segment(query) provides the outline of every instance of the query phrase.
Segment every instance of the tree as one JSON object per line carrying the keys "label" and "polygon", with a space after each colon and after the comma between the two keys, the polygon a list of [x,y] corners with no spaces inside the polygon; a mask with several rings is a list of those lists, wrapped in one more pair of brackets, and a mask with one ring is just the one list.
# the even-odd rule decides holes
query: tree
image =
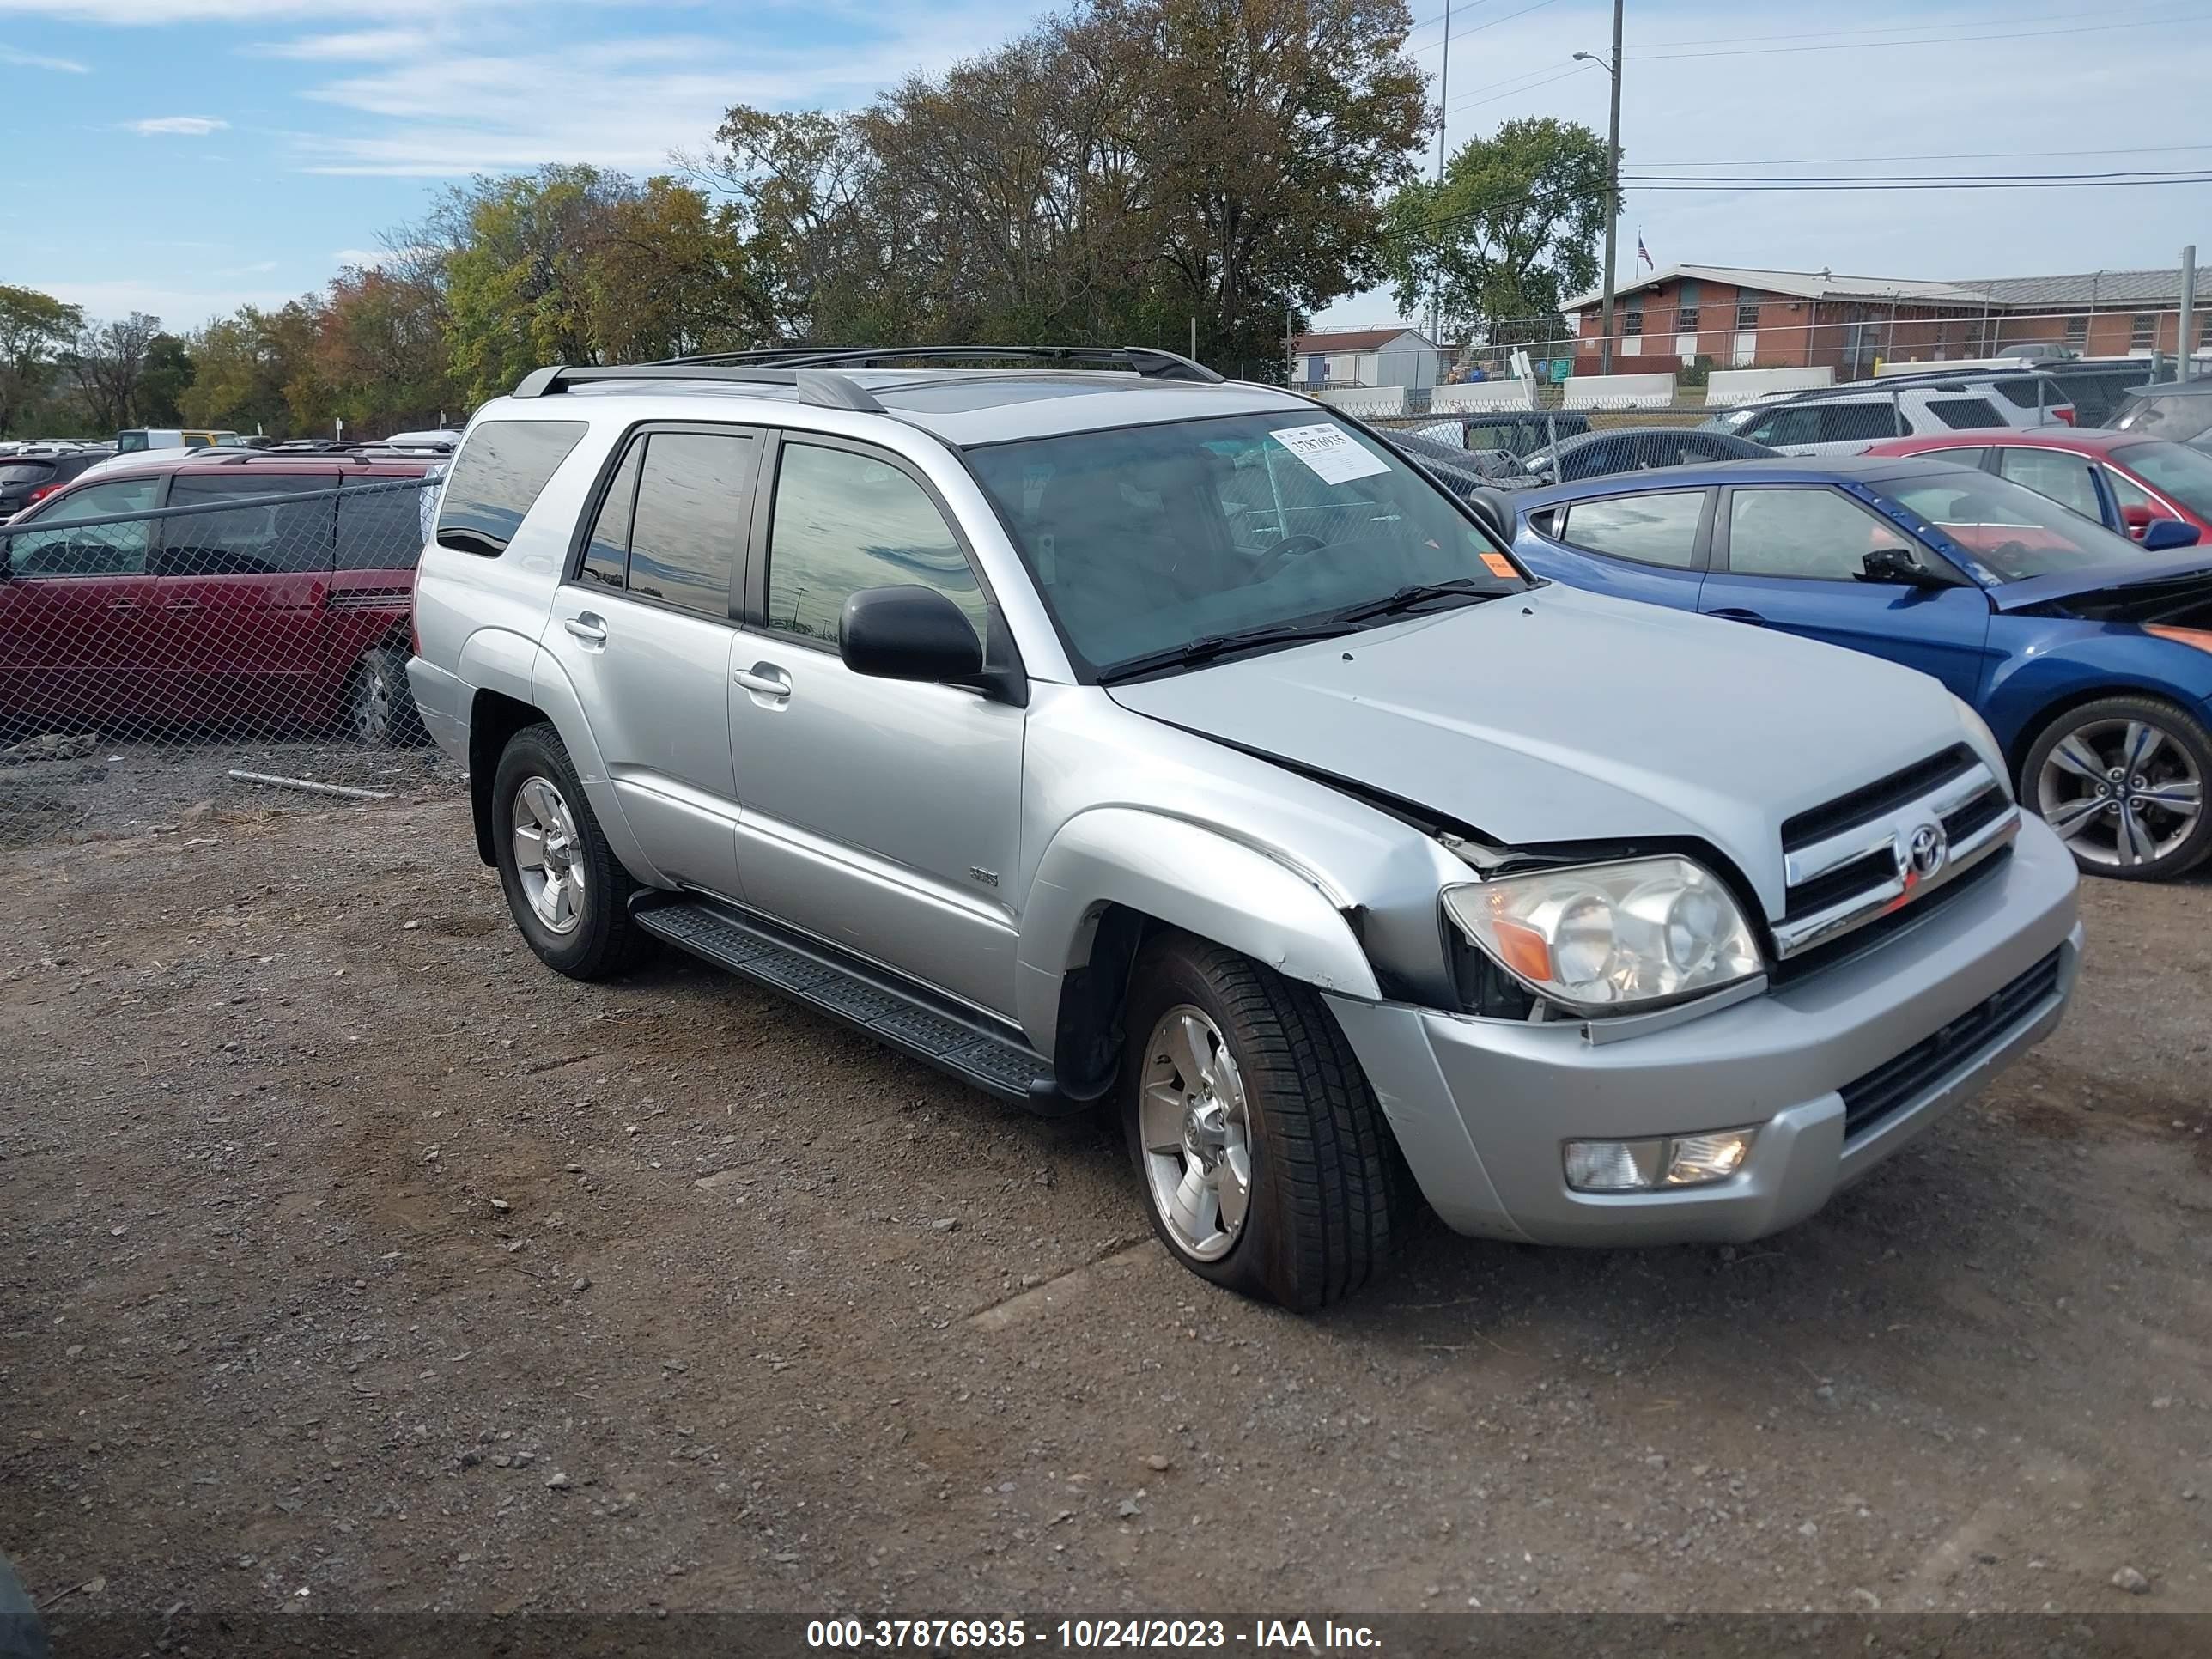
{"label": "tree", "polygon": [[324,399],[313,356],[321,325],[322,300],[313,294],[270,312],[245,306],[231,317],[213,321],[191,339],[195,375],[181,400],[183,416],[195,425],[289,435],[320,424]]}
{"label": "tree", "polygon": [[56,352],[73,338],[84,322],[81,307],[62,302],[50,295],[27,288],[0,284],[0,437],[10,434],[46,392],[54,379]]}
{"label": "tree", "polygon": [[182,422],[181,401],[195,376],[195,366],[185,341],[167,332],[155,335],[149,343],[144,367],[135,400],[135,423],[159,427],[179,426]]}
{"label": "tree", "polygon": [[586,320],[592,347],[603,361],[636,362],[710,350],[744,349],[774,337],[767,302],[750,286],[734,205],[713,204],[701,191],[664,176],[647,179],[642,193],[612,204],[588,264]]}
{"label": "tree", "polygon": [[316,312],[306,374],[288,388],[288,405],[303,428],[341,417],[358,434],[428,424],[461,401],[451,369],[445,296],[433,282],[378,269],[349,268],[333,280]]}
{"label": "tree", "polygon": [[135,425],[155,342],[161,334],[160,319],[143,313],[132,313],[128,318],[103,325],[82,325],[62,359],[94,428],[111,431]]}
{"label": "tree", "polygon": [[1434,301],[1446,327],[1492,330],[1503,319],[1557,315],[1565,299],[1596,281],[1596,244],[1603,230],[1608,173],[1606,142],[1588,127],[1546,117],[1504,122],[1490,139],[1475,139],[1451,155],[1440,182],[1407,184],[1391,197],[1385,210],[1383,265],[1400,309],[1409,313]]}

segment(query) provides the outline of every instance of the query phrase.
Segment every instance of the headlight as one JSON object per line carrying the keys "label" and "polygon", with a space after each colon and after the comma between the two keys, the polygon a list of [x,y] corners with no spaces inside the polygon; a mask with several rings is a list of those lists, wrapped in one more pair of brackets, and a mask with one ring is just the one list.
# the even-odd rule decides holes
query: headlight
{"label": "headlight", "polygon": [[1529,989],[1577,1010],[1593,1012],[1674,999],[1715,990],[1762,971],[1765,965],[1755,936],[1727,888],[1706,869],[1686,858],[1658,857],[1510,876],[1449,888],[1443,894],[1446,911],[1471,941]]}
{"label": "headlight", "polygon": [[1988,724],[1970,704],[1954,695],[1953,698],[1960,720],[1972,744],[1996,775],[2008,798],[2011,797],[2013,791],[2002,750]]}

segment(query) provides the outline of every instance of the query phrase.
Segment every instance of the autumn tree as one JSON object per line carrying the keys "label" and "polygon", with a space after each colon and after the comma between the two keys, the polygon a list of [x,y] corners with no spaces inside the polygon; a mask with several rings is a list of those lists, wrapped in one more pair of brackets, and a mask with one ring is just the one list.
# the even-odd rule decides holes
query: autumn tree
{"label": "autumn tree", "polygon": [[321,327],[322,298],[312,295],[271,310],[244,306],[228,318],[214,320],[191,337],[196,374],[181,400],[183,417],[193,425],[289,435],[316,428],[324,416],[325,398],[315,373],[314,349]]}
{"label": "autumn tree", "polygon": [[1382,262],[1401,311],[1409,313],[1434,302],[1447,326],[1493,331],[1503,319],[1557,315],[1565,299],[1594,283],[1598,273],[1596,244],[1602,234],[1608,171],[1605,141],[1585,126],[1547,117],[1506,121],[1491,138],[1472,140],[1449,157],[1441,181],[1408,183],[1386,205]]}
{"label": "autumn tree", "polygon": [[586,260],[586,320],[593,350],[601,361],[645,361],[711,350],[744,349],[776,337],[768,301],[751,286],[734,204],[712,202],[701,190],[663,176],[648,179],[641,192],[611,203]]}
{"label": "autumn tree", "polygon": [[74,338],[84,322],[82,309],[36,289],[0,283],[0,436],[14,432],[27,413],[43,398],[57,377],[57,353]]}
{"label": "autumn tree", "polygon": [[312,417],[317,424],[341,417],[351,430],[362,433],[428,423],[461,403],[448,348],[447,301],[438,285],[422,277],[373,268],[349,268],[334,279],[316,309],[306,380],[296,399],[287,399],[295,417]]}
{"label": "autumn tree", "polygon": [[151,356],[161,331],[159,318],[143,313],[132,313],[127,318],[102,325],[87,324],[81,327],[60,359],[92,425],[97,429],[111,431],[137,424],[137,416]]}

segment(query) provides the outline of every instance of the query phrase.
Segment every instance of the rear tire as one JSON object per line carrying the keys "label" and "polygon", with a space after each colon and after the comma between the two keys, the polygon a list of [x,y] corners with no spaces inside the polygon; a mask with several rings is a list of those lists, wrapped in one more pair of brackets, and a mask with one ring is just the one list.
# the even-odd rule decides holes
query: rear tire
{"label": "rear tire", "polygon": [[2212,814],[2203,796],[2212,776],[2212,733],[2183,708],[2158,697],[2122,695],[2070,708],[2045,725],[2031,745],[2021,767],[2018,793],[2024,806],[2040,814],[2065,841],[2082,872],[2123,880],[2158,882],[2184,875],[2212,853]]}
{"label": "rear tire", "polygon": [[635,964],[649,949],[650,939],[635,923],[628,906],[637,884],[611,851],[555,726],[542,722],[515,733],[500,756],[491,791],[492,830],[497,868],[514,920],[535,953],[551,969],[587,981],[613,976]]}
{"label": "rear tire", "polygon": [[348,722],[354,740],[370,747],[418,745],[428,737],[416,709],[407,676],[405,656],[395,647],[372,647],[356,665],[348,685]]}
{"label": "rear tire", "polygon": [[1127,1045],[1121,1084],[1124,1128],[1154,1229],[1183,1266],[1218,1285],[1306,1313],[1354,1293],[1383,1268],[1419,1211],[1408,1170],[1355,1054],[1316,992],[1232,951],[1182,933],[1155,938],[1138,954],[1125,1024]]}

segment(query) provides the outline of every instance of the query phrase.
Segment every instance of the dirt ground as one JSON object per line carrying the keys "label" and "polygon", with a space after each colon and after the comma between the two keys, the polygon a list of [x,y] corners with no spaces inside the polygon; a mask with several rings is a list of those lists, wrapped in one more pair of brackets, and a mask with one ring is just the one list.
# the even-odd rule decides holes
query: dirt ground
{"label": "dirt ground", "polygon": [[1244,1613],[1258,1610],[2212,1611],[2212,884],[2087,890],[2090,961],[2070,1022],[1987,1097],[1797,1230],[1741,1248],[1567,1254],[1424,1235],[1393,1276],[1331,1316],[1304,1321],[1218,1295],[1174,1267],[1148,1235],[1119,1145],[1092,1125],[1029,1119],[763,994],[673,959],[605,988],[558,981],[521,949],[453,799],[286,811],[234,795],[174,830],[9,852],[0,996],[0,1544],[56,1626],[99,1610],[694,1610]]}

